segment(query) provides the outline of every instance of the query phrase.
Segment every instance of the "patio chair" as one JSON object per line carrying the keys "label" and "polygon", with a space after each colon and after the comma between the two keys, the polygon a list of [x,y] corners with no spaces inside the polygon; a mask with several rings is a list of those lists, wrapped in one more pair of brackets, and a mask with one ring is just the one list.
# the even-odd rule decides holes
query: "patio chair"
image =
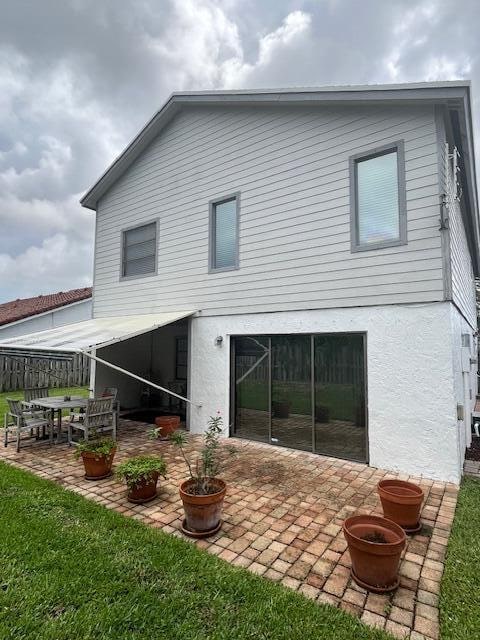
{"label": "patio chair", "polygon": [[70,446],[73,442],[73,429],[83,432],[84,440],[88,440],[89,436],[93,434],[111,431],[113,440],[116,440],[117,420],[117,414],[113,407],[113,398],[111,397],[88,399],[82,422],[69,422],[68,427],[68,442]]}
{"label": "patio chair", "polygon": [[24,388],[24,399],[23,406],[29,406],[29,408],[35,408],[35,403],[33,402],[36,398],[49,397],[49,387],[36,387],[34,388]]}
{"label": "patio chair", "polygon": [[[111,397],[113,400],[113,409],[118,415],[119,408],[119,404],[117,400],[118,389],[113,387],[106,387],[102,393],[100,398],[104,398]],[[78,421],[79,422],[83,421],[85,412],[85,408],[81,408],[77,409],[70,409],[70,422]]]}
{"label": "patio chair", "polygon": [[33,432],[36,431],[36,437],[39,438],[40,429],[49,429],[49,435],[50,445],[53,441],[53,424],[43,410],[36,411],[31,408],[24,408],[21,401],[7,398],[7,402],[9,407],[9,412],[4,414],[4,444],[6,448],[9,442],[8,437],[9,432],[15,432],[16,438],[16,447],[17,453],[20,449],[21,434],[28,431],[33,438]]}

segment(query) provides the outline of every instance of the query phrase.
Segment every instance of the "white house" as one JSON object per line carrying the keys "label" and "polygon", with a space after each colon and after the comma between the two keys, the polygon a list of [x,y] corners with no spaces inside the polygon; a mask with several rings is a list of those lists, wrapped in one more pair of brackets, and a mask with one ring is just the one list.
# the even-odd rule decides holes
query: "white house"
{"label": "white house", "polygon": [[[468,81],[399,85],[253,91],[223,91],[173,94],[84,197],[81,204],[96,211],[93,320],[89,326],[92,355],[188,398],[187,424],[192,432],[202,432],[209,416],[221,411],[229,434],[367,463],[373,466],[457,482],[461,475],[465,448],[470,440],[471,411],[477,392],[475,278],[479,271],[479,223],[472,131],[470,86]],[[147,386],[96,360],[91,379],[98,391],[108,384],[118,387],[123,406],[141,406]],[[24,345],[41,345],[42,339],[30,339]]]}
{"label": "white house", "polygon": [[92,318],[92,290],[90,286],[85,288],[75,289],[27,298],[18,299],[6,302],[0,304],[0,341],[12,337],[28,334],[85,320]]}

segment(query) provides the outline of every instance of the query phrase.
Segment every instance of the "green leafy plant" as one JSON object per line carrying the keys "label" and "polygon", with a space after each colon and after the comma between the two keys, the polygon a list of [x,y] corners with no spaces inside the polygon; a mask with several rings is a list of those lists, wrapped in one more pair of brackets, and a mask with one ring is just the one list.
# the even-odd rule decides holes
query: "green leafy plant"
{"label": "green leafy plant", "polygon": [[95,458],[98,459],[102,457],[110,455],[112,451],[117,447],[116,442],[110,438],[94,438],[92,439],[79,442],[76,447],[74,455],[77,459],[81,456],[82,452],[86,452],[95,454]]}
{"label": "green leafy plant", "polygon": [[129,488],[135,488],[141,486],[141,484],[150,479],[152,474],[157,473],[166,479],[166,475],[167,466],[165,460],[160,456],[137,456],[129,459],[117,466],[115,474],[118,479],[125,480]]}
{"label": "green leafy plant", "polygon": [[179,448],[190,474],[190,479],[194,481],[192,486],[189,491],[196,495],[208,495],[218,492],[218,485],[213,481],[215,477],[218,477],[226,462],[227,455],[231,456],[236,452],[235,448],[230,446],[224,447],[221,446],[220,438],[223,431],[223,420],[220,414],[214,417],[210,417],[207,427],[203,437],[204,441],[200,453],[195,460],[190,459],[185,450],[187,442],[187,436],[185,432],[179,431],[170,434],[169,438],[172,443]]}

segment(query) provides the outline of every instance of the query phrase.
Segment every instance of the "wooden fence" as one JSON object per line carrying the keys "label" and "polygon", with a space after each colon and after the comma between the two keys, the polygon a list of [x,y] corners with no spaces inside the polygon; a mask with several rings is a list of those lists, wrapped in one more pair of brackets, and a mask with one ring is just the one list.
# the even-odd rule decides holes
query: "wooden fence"
{"label": "wooden fence", "polygon": [[89,374],[90,362],[88,357],[82,354],[75,354],[71,360],[62,361],[23,357],[0,356],[0,392],[14,391],[32,387],[63,387],[86,386],[89,382]]}

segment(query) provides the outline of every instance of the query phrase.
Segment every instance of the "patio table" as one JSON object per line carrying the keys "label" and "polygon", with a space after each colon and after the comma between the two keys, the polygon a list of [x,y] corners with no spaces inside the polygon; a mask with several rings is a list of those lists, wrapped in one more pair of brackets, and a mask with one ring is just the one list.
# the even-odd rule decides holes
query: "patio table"
{"label": "patio table", "polygon": [[52,397],[36,398],[27,404],[34,405],[51,411],[53,415],[57,411],[57,442],[61,442],[62,438],[62,410],[67,409],[86,408],[87,404],[87,398],[79,396],[70,396],[70,400],[65,400],[63,396],[50,396]]}

